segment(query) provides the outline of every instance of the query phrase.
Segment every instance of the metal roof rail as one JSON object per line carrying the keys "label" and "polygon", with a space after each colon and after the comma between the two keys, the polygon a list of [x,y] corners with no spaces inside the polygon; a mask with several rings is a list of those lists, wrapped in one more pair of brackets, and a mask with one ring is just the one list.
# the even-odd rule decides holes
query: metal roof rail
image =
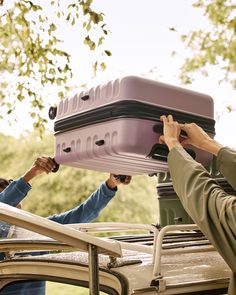
{"label": "metal roof rail", "polygon": [[[34,231],[38,233],[49,237],[59,241],[67,244],[83,251],[88,252],[89,262],[89,283],[90,293],[94,295],[99,295],[99,276],[98,257],[98,253],[102,253],[108,255],[112,257],[121,257],[122,253],[120,244],[116,241],[106,241],[96,237],[87,234],[71,227],[66,227],[60,224],[17,208],[10,206],[0,202],[0,220],[4,221],[10,224],[16,225],[29,230]],[[1,246],[4,247],[3,243]]]}

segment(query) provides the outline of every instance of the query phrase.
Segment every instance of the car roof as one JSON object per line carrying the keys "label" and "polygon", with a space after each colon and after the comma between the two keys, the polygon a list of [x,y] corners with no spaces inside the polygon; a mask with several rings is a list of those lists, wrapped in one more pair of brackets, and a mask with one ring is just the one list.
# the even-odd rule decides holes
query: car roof
{"label": "car roof", "polygon": [[[25,278],[29,279],[33,276],[37,278],[48,278],[54,280],[73,280],[73,284],[80,284],[83,277],[83,285],[90,282],[89,245],[94,245],[98,248],[98,265],[99,269],[98,280],[102,288],[112,290],[118,294],[145,294],[149,295],[156,294],[157,290],[162,294],[182,294],[190,292],[211,290],[226,289],[229,283],[230,271],[228,266],[195,224],[166,226],[160,229],[153,225],[145,224],[119,223],[99,223],[64,225],[59,224],[35,215],[0,203],[0,219],[12,224],[8,238],[0,240],[0,251],[6,252],[7,259],[0,262],[2,271],[0,278]],[[32,252],[40,250],[49,251],[62,250],[67,252],[42,255]],[[29,257],[25,251],[35,253]],[[98,237],[97,234],[107,235],[107,237]],[[122,232],[133,232],[128,235]],[[35,269],[35,265],[42,266]]]}

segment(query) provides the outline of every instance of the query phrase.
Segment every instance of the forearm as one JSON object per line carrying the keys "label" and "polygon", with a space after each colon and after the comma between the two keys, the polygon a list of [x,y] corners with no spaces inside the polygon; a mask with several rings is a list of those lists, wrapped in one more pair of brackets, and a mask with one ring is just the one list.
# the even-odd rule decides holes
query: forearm
{"label": "forearm", "polygon": [[108,204],[115,195],[116,191],[108,188],[105,182],[100,185],[100,186],[97,190],[90,195],[83,203],[69,211],[56,215],[48,217],[49,219],[62,224],[83,223],[90,222],[96,218],[104,207]]}
{"label": "forearm", "polygon": [[209,137],[205,139],[201,142],[200,140],[199,144],[199,148],[210,153],[214,155],[217,155],[220,150],[223,146],[220,143],[213,139]]}
{"label": "forearm", "polygon": [[30,183],[31,180],[36,176],[33,170],[30,170],[26,172],[22,177],[22,178],[26,183]]}

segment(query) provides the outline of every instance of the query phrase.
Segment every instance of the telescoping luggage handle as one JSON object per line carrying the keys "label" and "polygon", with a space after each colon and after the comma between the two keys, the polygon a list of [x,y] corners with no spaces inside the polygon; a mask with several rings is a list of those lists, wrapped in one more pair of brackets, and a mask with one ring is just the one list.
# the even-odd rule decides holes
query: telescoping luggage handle
{"label": "telescoping luggage handle", "polygon": [[[150,158],[161,161],[167,161],[167,157],[168,157],[169,151],[168,147],[164,144],[161,144],[157,143],[153,145],[151,150],[147,157]],[[162,134],[163,132],[163,124],[158,124],[153,126],[153,130],[154,132]],[[196,158],[196,154],[194,150],[189,148],[185,148],[186,152],[193,157],[194,160]],[[182,131],[181,130],[181,135],[184,136],[188,135],[185,133],[187,132]]]}

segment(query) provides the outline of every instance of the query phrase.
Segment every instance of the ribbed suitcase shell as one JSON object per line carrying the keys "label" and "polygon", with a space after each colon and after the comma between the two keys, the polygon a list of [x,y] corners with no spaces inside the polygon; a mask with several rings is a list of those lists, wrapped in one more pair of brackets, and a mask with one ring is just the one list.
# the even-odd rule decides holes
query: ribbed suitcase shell
{"label": "ribbed suitcase shell", "polygon": [[[214,116],[213,101],[210,96],[162,83],[134,76],[127,76],[101,85],[62,101],[58,104],[55,125],[56,148],[55,159],[57,163],[104,172],[109,172],[132,175],[153,173],[168,170],[167,163],[161,159],[153,159],[148,156],[153,146],[158,140],[158,134],[154,130],[154,126],[161,127],[160,114],[173,114],[175,119],[181,122],[188,122],[197,121],[207,131],[210,136],[214,138]],[[210,154],[195,149],[197,160],[205,166],[209,165],[211,158]]]}

